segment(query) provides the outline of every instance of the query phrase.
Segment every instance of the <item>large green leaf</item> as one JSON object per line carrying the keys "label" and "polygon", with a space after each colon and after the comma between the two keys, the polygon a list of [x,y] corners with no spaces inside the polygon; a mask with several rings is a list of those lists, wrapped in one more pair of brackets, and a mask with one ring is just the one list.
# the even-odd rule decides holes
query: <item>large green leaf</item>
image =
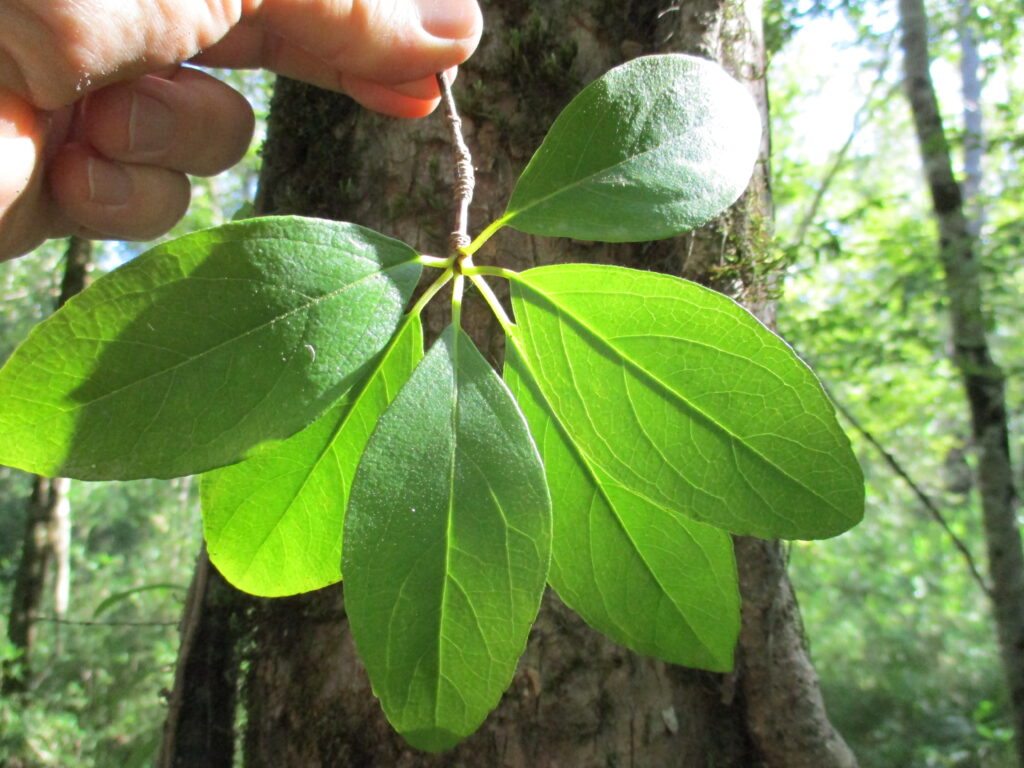
{"label": "large green leaf", "polygon": [[512,299],[526,360],[550,408],[583,458],[617,485],[652,504],[735,533],[765,537],[820,538],[838,534],[857,523],[863,514],[863,483],[859,465],[815,376],[788,346],[734,302],[714,292],[675,277],[606,266],[566,265],[527,270],[512,281]]}
{"label": "large green leaf", "polygon": [[312,424],[284,442],[245,461],[207,473],[202,479],[201,490],[205,538],[211,561],[236,588],[269,598],[320,589],[341,579],[342,530],[349,489],[363,450],[379,418],[422,357],[422,329],[418,314],[409,317],[366,381]]}
{"label": "large green leaf", "polygon": [[705,223],[734,202],[746,187],[759,149],[762,129],[759,114],[749,93],[714,62],[686,55],[672,54],[637,58],[608,72],[579,93],[560,115],[518,181],[501,222],[527,233],[614,242],[651,240],[671,236]]}
{"label": "large green leaf", "polygon": [[732,540],[724,531],[689,520],[654,505],[615,482],[585,460],[552,417],[513,345],[507,346],[505,378],[521,406],[543,459],[552,500],[553,534],[550,582],[563,601],[597,630],[637,652],[680,665],[720,671],[731,670],[740,623],[740,602]]}
{"label": "large green leaf", "polygon": [[355,225],[282,216],[237,222],[164,243],[102,278],[35,329],[0,372],[0,462],[40,474],[92,479],[170,477],[200,472],[237,461],[263,441],[288,438],[338,399],[391,338],[420,273],[416,253],[404,244]]}
{"label": "large green leaf", "polygon": [[355,642],[388,719],[412,746],[432,752],[449,748],[476,729],[507,688],[539,608],[550,560],[550,503],[540,459],[523,418],[505,385],[464,333],[450,326],[424,359],[383,416],[368,445],[354,481],[345,522],[343,564],[347,610]]}

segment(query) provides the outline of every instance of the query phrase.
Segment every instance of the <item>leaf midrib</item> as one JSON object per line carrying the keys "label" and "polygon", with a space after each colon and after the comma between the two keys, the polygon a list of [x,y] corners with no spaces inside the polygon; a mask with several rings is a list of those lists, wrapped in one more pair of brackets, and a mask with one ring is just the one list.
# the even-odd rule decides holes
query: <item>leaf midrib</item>
{"label": "leaf midrib", "polygon": [[451,370],[452,382],[450,420],[452,439],[450,444],[448,484],[449,496],[445,519],[444,562],[444,571],[439,606],[437,639],[437,672],[433,702],[433,719],[435,727],[440,725],[439,714],[442,682],[445,678],[443,652],[443,638],[442,629],[445,623],[445,610],[447,605],[449,576],[451,569],[451,564],[453,533],[453,516],[455,501],[456,464],[458,449],[458,417],[460,377],[459,368],[459,353],[460,333],[458,328],[454,326],[452,335],[451,356]]}

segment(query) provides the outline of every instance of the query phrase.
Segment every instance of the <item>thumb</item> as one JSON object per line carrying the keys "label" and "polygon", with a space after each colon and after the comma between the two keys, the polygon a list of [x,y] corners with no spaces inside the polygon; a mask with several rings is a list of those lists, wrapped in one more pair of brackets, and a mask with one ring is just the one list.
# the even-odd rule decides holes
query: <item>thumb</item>
{"label": "thumb", "polygon": [[43,134],[42,117],[21,98],[0,91],[0,261],[35,247],[45,236],[37,220],[40,214],[38,203],[42,182],[38,160],[43,150]]}

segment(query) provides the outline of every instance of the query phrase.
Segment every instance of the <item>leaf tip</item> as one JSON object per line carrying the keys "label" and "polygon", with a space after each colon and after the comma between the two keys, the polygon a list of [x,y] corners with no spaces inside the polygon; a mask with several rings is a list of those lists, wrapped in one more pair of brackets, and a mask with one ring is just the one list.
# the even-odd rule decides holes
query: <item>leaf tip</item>
{"label": "leaf tip", "polygon": [[435,754],[451,749],[460,743],[469,734],[459,734],[442,727],[432,727],[399,732],[408,744],[418,750]]}

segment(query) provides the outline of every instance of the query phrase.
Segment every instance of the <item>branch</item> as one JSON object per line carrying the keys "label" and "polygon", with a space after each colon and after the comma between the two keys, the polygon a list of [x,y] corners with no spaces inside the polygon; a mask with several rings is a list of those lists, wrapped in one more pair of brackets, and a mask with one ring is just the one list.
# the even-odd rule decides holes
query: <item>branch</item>
{"label": "branch", "polygon": [[869,89],[867,96],[853,117],[853,125],[844,143],[836,152],[831,163],[818,183],[814,196],[799,223],[793,245],[795,251],[802,249],[808,232],[816,219],[827,192],[845,165],[847,156],[862,129],[872,121],[879,105],[888,101],[890,96],[899,88],[898,84],[890,86],[881,98],[876,94],[884,83],[891,57],[891,49],[894,35],[890,34],[884,42],[884,55],[877,68],[876,76]]}
{"label": "branch", "polygon": [[931,498],[910,476],[900,463],[857,419],[834,395],[822,380],[822,386],[836,408],[855,430],[877,450],[895,474],[903,480],[928,512],[944,530],[957,550],[961,553],[972,576],[986,595],[991,598],[994,594],[981,573],[971,553],[964,543],[951,528],[937,505]]}
{"label": "branch", "polygon": [[67,619],[59,617],[47,617],[34,617],[34,622],[47,622],[62,625],[91,626],[120,626],[143,627],[168,626],[176,626],[180,621],[96,621]]}
{"label": "branch", "polygon": [[471,240],[468,233],[468,218],[469,206],[473,196],[475,181],[471,154],[462,134],[462,125],[446,75],[442,72],[435,75],[439,86],[455,157],[455,224],[449,241],[453,252],[457,253],[462,249],[470,245]]}

